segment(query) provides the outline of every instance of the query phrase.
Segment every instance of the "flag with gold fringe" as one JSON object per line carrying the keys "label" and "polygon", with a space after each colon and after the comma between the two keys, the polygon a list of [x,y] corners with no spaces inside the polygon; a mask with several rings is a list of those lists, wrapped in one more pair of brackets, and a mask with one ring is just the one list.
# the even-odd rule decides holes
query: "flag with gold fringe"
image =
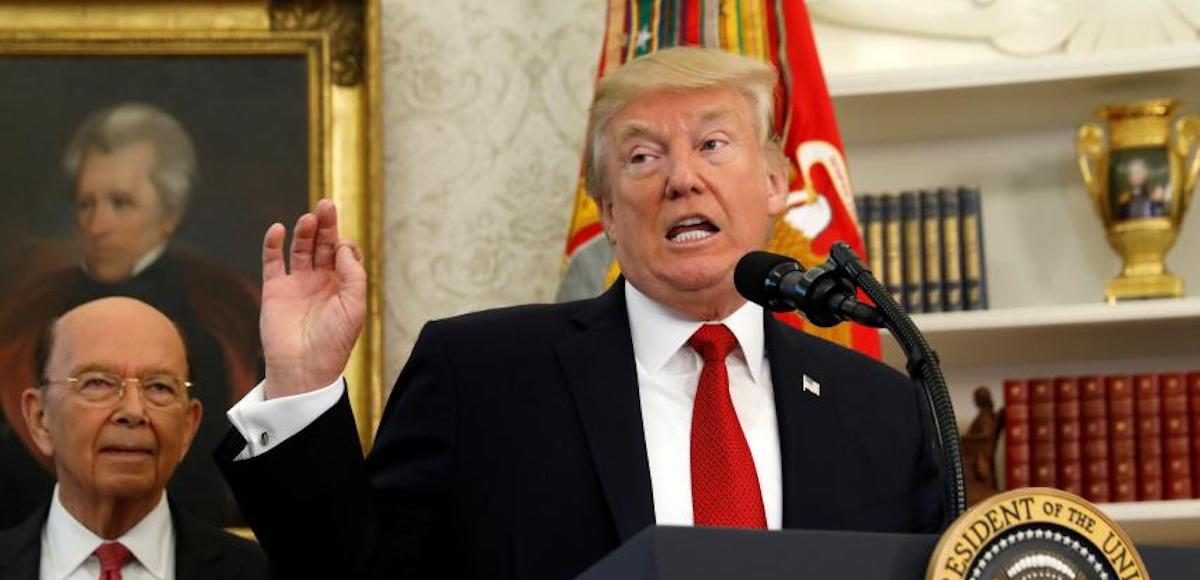
{"label": "flag with gold fringe", "polygon": [[[719,48],[775,64],[780,74],[776,127],[792,166],[788,210],[776,220],[767,250],[792,256],[808,266],[824,262],[832,243],[844,240],[866,259],[865,250],[853,204],[847,164],[804,1],[798,0],[609,0],[603,49],[598,72],[600,78],[628,61],[664,48],[683,45]],[[560,301],[596,296],[617,278],[619,270],[602,230],[596,206],[588,196],[581,177],[575,195],[574,209],[566,246],[564,278],[557,294]],[[808,325],[796,315],[788,314],[780,317],[812,334],[879,357],[879,332],[857,325],[843,324],[826,329]]]}

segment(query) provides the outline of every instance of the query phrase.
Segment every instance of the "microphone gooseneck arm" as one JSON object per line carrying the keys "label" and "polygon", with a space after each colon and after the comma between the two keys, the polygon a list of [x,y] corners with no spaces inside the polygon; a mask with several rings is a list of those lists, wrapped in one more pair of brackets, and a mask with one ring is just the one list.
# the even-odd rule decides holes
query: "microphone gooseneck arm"
{"label": "microphone gooseneck arm", "polygon": [[943,529],[965,511],[965,482],[957,424],[945,379],[935,352],[910,318],[846,243],[838,242],[832,246],[828,263],[863,290],[874,302],[886,326],[903,348],[906,356],[908,374],[921,385],[932,413],[936,434],[935,446],[940,450],[944,490],[944,516]]}

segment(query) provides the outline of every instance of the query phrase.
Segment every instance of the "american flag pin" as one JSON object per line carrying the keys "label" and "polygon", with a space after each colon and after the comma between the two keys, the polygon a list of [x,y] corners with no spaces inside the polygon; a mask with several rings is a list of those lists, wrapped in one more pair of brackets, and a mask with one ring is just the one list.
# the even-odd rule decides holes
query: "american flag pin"
{"label": "american flag pin", "polygon": [[803,390],[809,392],[818,397],[820,396],[820,384],[816,381],[807,375],[803,375]]}

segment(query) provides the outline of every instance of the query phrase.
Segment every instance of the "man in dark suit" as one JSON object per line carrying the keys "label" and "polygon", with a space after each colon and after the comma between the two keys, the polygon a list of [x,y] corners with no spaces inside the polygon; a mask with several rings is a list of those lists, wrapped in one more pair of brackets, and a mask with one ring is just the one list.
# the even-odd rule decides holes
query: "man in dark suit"
{"label": "man in dark suit", "polygon": [[20,400],[23,416],[38,451],[51,460],[57,481],[51,500],[17,528],[0,533],[0,578],[110,579],[175,578],[267,578],[267,561],[255,545],[198,520],[167,499],[165,487],[193,441],[202,413],[201,403],[190,395],[189,364],[180,329],[160,312],[138,300],[114,297],[92,301],[68,311],[47,330],[38,351],[40,386],[24,391]]}
{"label": "man in dark suit", "polygon": [[876,361],[786,327],[737,294],[731,276],[739,257],[765,244],[771,220],[785,208],[787,164],[772,137],[774,69],[718,50],[672,49],[630,62],[602,80],[592,106],[585,173],[624,276],[600,298],[564,304],[527,306],[478,313],[427,324],[390,396],[373,450],[363,461],[340,375],[363,319],[365,276],[352,243],[337,238],[335,209],[325,200],[296,223],[289,275],[283,266],[283,226],[273,225],[265,237],[262,335],[267,366],[266,380],[228,413],[235,427],[217,457],[257,537],[282,571],[312,577],[411,577],[556,579],[573,577],[648,525],[664,524],[934,532],[940,524],[940,483],[918,389],[906,378]]}
{"label": "man in dark suit", "polygon": [[[260,549],[250,541],[243,540],[189,515],[168,500],[175,537],[175,557],[174,580],[242,579],[269,578],[266,561]],[[0,532],[0,577],[9,580],[33,580],[45,576],[40,574],[42,555],[42,533],[49,510],[43,509],[17,527]]]}

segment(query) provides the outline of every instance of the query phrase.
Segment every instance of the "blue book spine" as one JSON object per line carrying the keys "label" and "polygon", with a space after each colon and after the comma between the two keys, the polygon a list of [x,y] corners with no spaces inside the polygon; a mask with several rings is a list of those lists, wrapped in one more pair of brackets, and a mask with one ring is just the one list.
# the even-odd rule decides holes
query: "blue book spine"
{"label": "blue book spine", "polygon": [[919,196],[914,192],[902,192],[900,196],[904,267],[903,286],[904,307],[910,313],[923,313],[924,299],[924,249]]}
{"label": "blue book spine", "polygon": [[883,203],[879,195],[863,196],[865,210],[864,226],[865,233],[864,240],[867,251],[868,263],[876,279],[882,282],[886,280],[886,268],[883,211]]}
{"label": "blue book spine", "polygon": [[938,193],[933,191],[921,191],[919,195],[920,201],[920,217],[922,226],[923,266],[924,312],[939,312],[943,310],[943,286],[942,237],[940,201]]}
{"label": "blue book spine", "polygon": [[885,194],[881,198],[883,225],[885,265],[883,271],[885,287],[899,305],[904,306],[904,269],[903,232],[901,224],[900,198],[892,194]]}
{"label": "blue book spine", "polygon": [[956,189],[942,188],[938,192],[940,202],[941,230],[943,307],[945,311],[963,311],[963,289],[962,262],[963,258],[959,203],[959,197]]}
{"label": "blue book spine", "polygon": [[960,230],[963,242],[963,301],[965,310],[980,310],[988,308],[988,295],[983,230],[982,201],[979,189],[975,187],[960,187],[959,192],[960,218]]}

